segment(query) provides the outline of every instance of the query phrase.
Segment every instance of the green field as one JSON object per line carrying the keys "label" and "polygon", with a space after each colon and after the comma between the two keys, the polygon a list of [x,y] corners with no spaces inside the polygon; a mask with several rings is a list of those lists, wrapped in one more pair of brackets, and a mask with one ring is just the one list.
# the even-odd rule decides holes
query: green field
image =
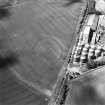
{"label": "green field", "polygon": [[[11,71],[15,74],[16,74],[18,78],[24,81],[28,84],[29,83],[31,87],[31,85],[39,92],[45,93],[45,90],[52,90],[54,83],[56,82],[57,76],[63,64],[69,49],[71,46],[72,41],[79,15],[80,15],[81,5],[81,3],[75,3],[71,5],[64,5],[69,1],[59,0],[28,0],[23,0],[16,4],[15,4],[13,8],[10,8],[10,13],[8,17],[3,18],[0,22],[0,31],[1,49],[0,54],[3,56],[14,55],[18,62],[14,65],[13,66],[9,66],[4,69]],[[7,78],[3,80],[5,81],[6,89],[11,88],[11,87],[8,82],[7,84],[6,85],[6,81],[10,78]],[[26,104],[21,104],[16,104],[17,105],[36,105],[32,103]],[[12,105],[12,101],[9,104],[7,100],[7,103],[4,105]],[[12,97],[11,92],[7,93],[10,94],[10,100]],[[16,91],[14,87],[12,91]],[[6,98],[4,97],[5,102],[6,102]],[[50,94],[49,92],[45,94]],[[4,71],[2,70],[1,74]],[[9,82],[12,83],[12,80]],[[13,105],[15,105],[15,100],[14,103]],[[7,94],[5,91],[5,95]]]}

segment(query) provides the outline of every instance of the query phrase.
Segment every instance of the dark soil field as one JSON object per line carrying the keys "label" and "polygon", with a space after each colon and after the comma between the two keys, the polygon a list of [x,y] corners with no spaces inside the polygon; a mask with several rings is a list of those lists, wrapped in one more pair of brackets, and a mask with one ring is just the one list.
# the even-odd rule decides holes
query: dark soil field
{"label": "dark soil field", "polygon": [[[73,40],[73,36],[75,31],[76,25],[80,15],[81,11],[81,7],[82,3],[78,2],[73,3],[69,5],[69,0],[23,0],[19,1],[16,1],[12,8],[11,6],[10,6],[6,8],[6,11],[2,12],[0,12],[0,39],[1,43],[0,48],[1,48],[0,52],[1,56],[1,65],[0,63],[1,71],[0,69],[1,81],[3,78],[3,88],[1,88],[1,98],[3,95],[3,98],[1,102],[5,105],[46,105],[45,97],[51,95],[51,91],[57,79],[57,76],[63,64],[69,49]],[[33,91],[25,86],[19,85],[19,81],[21,81],[30,87],[32,87],[34,91]],[[15,79],[19,80],[18,81],[14,83]],[[13,75],[17,78],[13,78],[12,76]],[[1,5],[3,1],[0,1]]]}

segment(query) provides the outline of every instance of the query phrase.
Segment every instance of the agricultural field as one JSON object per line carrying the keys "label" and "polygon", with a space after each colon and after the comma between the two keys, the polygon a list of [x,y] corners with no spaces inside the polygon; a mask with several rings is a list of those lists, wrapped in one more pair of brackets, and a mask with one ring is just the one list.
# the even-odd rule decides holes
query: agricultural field
{"label": "agricultural field", "polygon": [[[44,98],[50,96],[55,82],[56,82],[57,78],[57,77],[66,57],[70,47],[71,47],[75,30],[79,17],[81,13],[81,7],[82,3],[78,2],[73,3],[69,4],[69,0],[22,0],[20,1],[15,1],[12,7],[11,6],[7,6],[5,10],[2,11],[4,12],[0,12],[0,38],[1,44],[0,48],[1,48],[0,52],[1,56],[1,65],[0,63],[1,71],[0,69],[1,81],[3,78],[3,86],[6,88],[1,88],[0,92],[3,97],[4,105],[46,105],[47,103],[46,101],[41,98]],[[29,99],[28,97],[31,93],[26,93],[31,90],[28,87],[26,91],[22,89],[27,87],[18,84],[19,81],[22,81],[24,83],[29,87],[33,87],[34,91],[35,92],[32,92],[32,95]],[[15,94],[19,94],[16,96],[21,98],[15,98]],[[16,76],[16,78],[11,77],[12,75]],[[15,79],[17,79],[18,81],[14,83]],[[21,94],[20,90],[21,91],[26,95]],[[0,1],[1,5],[3,1]],[[31,100],[32,97],[34,101]],[[29,100],[26,102],[27,98]],[[13,0],[11,0],[12,3]],[[41,100],[43,101],[39,102]]]}

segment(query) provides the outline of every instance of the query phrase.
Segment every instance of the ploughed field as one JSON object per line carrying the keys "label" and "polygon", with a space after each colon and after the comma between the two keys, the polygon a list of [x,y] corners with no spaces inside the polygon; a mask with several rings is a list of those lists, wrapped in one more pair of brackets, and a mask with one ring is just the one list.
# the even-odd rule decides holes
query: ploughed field
{"label": "ploughed field", "polygon": [[[3,80],[1,89],[0,93],[2,97],[2,101],[4,105],[42,105],[42,104],[46,105],[45,97],[51,95],[51,91],[55,82],[56,82],[57,78],[57,76],[63,64],[69,49],[73,40],[73,34],[74,34],[77,22],[80,15],[81,7],[81,3],[77,2],[70,5],[67,5],[69,1],[59,0],[21,0],[14,4],[14,5],[15,6],[6,8],[6,12],[0,13],[0,39],[1,43],[0,47],[1,61],[0,68],[1,66],[0,75],[1,75],[0,80]],[[33,87],[34,91],[32,91],[33,89],[27,88],[26,84],[28,87]],[[22,81],[22,83],[19,84],[19,81]],[[3,2],[1,1],[0,1],[1,4]],[[13,76],[13,75],[17,77],[13,77]],[[23,87],[24,82],[25,84]]]}

